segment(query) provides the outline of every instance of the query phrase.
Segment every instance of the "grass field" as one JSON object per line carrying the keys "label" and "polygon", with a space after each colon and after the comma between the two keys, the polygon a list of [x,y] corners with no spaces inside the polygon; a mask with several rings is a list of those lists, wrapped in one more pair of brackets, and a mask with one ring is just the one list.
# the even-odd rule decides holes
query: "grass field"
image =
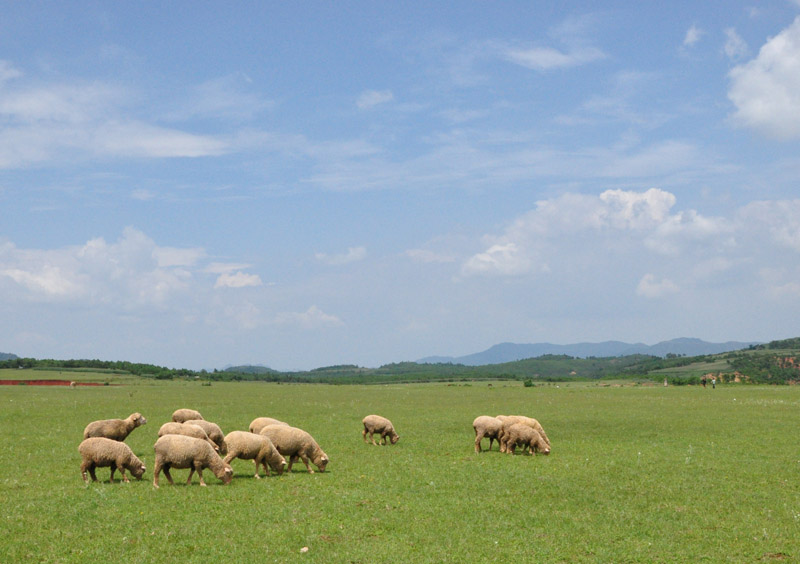
{"label": "grass field", "polygon": [[[126,385],[89,388],[0,386],[0,502],[0,562],[354,562],[763,562],[800,560],[800,387],[610,387],[565,385],[525,388],[518,384],[344,386],[231,383],[203,386],[198,383],[128,381]],[[290,475],[254,480],[251,461],[234,460],[235,480],[227,487],[206,470],[207,488],[184,485],[188,470],[175,470],[176,486],[152,487],[153,446],[158,428],[177,407],[194,407],[225,430],[244,429],[255,416],[273,416],[310,431],[331,459],[327,472],[309,475],[299,463]],[[85,424],[94,419],[122,417],[140,410],[149,423],[133,432],[126,441],[149,467],[142,481],[108,484],[108,469],[97,470],[102,483],[83,485],[77,448]],[[550,457],[473,452],[472,419],[479,414],[523,413],[540,419],[554,445]],[[391,418],[402,438],[395,446],[377,447],[362,443],[360,419],[371,412]]]}

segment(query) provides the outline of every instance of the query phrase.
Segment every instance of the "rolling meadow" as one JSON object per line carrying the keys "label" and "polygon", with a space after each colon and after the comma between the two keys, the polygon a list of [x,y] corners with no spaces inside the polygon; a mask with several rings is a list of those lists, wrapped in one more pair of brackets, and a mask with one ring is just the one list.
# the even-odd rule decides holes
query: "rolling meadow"
{"label": "rolling meadow", "polygon": [[[2,562],[173,561],[349,562],[749,562],[790,561],[800,558],[800,388],[793,386],[669,386],[570,384],[524,387],[519,382],[346,385],[160,381],[119,378],[107,386],[81,387],[0,386],[0,554]],[[159,426],[179,407],[193,407],[227,431],[246,430],[253,417],[272,416],[309,431],[331,459],[326,472],[310,474],[298,462],[291,473],[254,480],[252,461],[233,460],[234,480],[226,487],[206,469],[207,488],[184,484],[189,470],[173,470],[177,485],[152,486],[153,446]],[[142,481],[108,484],[108,468],[97,469],[99,483],[82,482],[77,448],[85,425],[94,419],[123,418],[138,410],[149,420],[125,440],[148,467]],[[474,453],[472,419],[479,415],[524,414],[539,419],[553,443],[551,456],[505,455],[496,451]],[[401,438],[397,445],[380,447],[363,443],[360,419],[373,412],[391,418]],[[92,375],[74,374],[69,379],[92,379]]]}

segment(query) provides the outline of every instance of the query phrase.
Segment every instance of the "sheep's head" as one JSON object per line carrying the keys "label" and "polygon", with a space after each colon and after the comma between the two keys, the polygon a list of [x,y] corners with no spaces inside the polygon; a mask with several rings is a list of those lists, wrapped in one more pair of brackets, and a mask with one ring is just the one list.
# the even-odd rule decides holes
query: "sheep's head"
{"label": "sheep's head", "polygon": [[225,463],[223,472],[220,478],[225,485],[229,484],[232,480],[233,472],[232,468],[229,464]]}
{"label": "sheep's head", "polygon": [[320,472],[324,472],[329,460],[326,454],[322,453],[317,459],[313,461],[318,468]]}
{"label": "sheep's head", "polygon": [[131,416],[131,417],[136,427],[146,424],[147,422],[146,418],[141,414],[137,412],[132,415]]}
{"label": "sheep's head", "polygon": [[400,438],[398,434],[397,433],[393,433],[391,436],[391,444],[396,444],[399,440]]}
{"label": "sheep's head", "polygon": [[131,473],[136,479],[141,480],[144,473],[145,473],[146,469],[145,465],[143,461],[139,461],[139,464],[136,464],[130,469]]}

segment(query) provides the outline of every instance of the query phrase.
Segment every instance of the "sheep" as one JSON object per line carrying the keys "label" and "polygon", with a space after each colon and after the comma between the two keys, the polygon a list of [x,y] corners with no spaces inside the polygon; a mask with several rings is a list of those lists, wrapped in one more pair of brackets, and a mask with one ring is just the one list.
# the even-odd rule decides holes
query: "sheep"
{"label": "sheep", "polygon": [[154,446],[155,455],[153,488],[159,488],[159,475],[162,469],[170,484],[174,484],[170,472],[171,468],[185,469],[190,468],[187,485],[191,483],[192,475],[197,471],[201,486],[206,486],[202,474],[203,469],[208,468],[225,484],[229,484],[232,478],[233,472],[231,466],[223,461],[210,445],[206,441],[182,435],[164,435],[157,440]]}
{"label": "sheep", "polygon": [[229,464],[235,458],[246,460],[252,459],[255,464],[255,478],[260,479],[259,472],[259,465],[263,465],[266,475],[270,477],[270,467],[281,475],[287,463],[284,457],[280,454],[267,436],[245,431],[232,431],[225,436],[225,442],[228,448],[228,452],[223,461]]}
{"label": "sheep", "polygon": [[249,431],[252,433],[258,434],[265,426],[270,425],[288,425],[288,423],[275,419],[267,417],[258,417],[251,422],[249,426]]}
{"label": "sheep", "polygon": [[123,442],[133,429],[147,423],[147,419],[137,412],[124,419],[116,419],[100,420],[89,423],[84,430],[83,437],[85,439],[96,437],[103,437],[122,442]]}
{"label": "sheep", "polygon": [[483,438],[489,438],[490,442],[489,451],[492,447],[492,443],[496,440],[500,446],[500,442],[499,434],[502,428],[502,421],[494,417],[484,415],[476,418],[473,422],[473,428],[476,434],[475,443],[475,453],[481,452],[481,442]]}
{"label": "sheep", "polygon": [[540,452],[546,455],[550,454],[550,447],[544,440],[540,433],[528,425],[521,423],[515,423],[507,428],[503,438],[503,442],[505,446],[504,452],[510,454],[514,454],[516,446],[528,446],[532,455],[536,452]]}
{"label": "sheep", "polygon": [[525,424],[537,431],[538,431],[549,447],[551,444],[548,437],[540,423],[535,419],[529,417],[517,415],[507,416],[499,415],[495,417],[501,421],[502,421],[503,425],[498,435],[498,439],[501,446],[500,451],[505,453],[503,438],[504,434],[510,425],[517,423]]}
{"label": "sheep", "polygon": [[374,433],[380,434],[380,444],[383,445],[387,444],[387,436],[392,444],[396,444],[400,437],[396,432],[391,421],[381,416],[372,414],[365,417],[362,421],[364,427],[362,434],[364,442],[367,442],[367,434],[369,434],[373,445],[376,445],[374,438]]}
{"label": "sheep", "polygon": [[324,472],[329,460],[327,456],[310,434],[301,429],[284,425],[268,425],[259,432],[270,439],[280,454],[289,459],[287,471],[291,472],[292,465],[299,458],[303,461],[309,473],[314,473],[309,464],[309,458],[320,472]]}
{"label": "sheep", "polygon": [[173,422],[183,423],[189,420],[203,420],[203,417],[198,411],[190,409],[183,408],[177,410],[173,412],[172,417]]}
{"label": "sheep", "polygon": [[214,449],[215,451],[219,451],[219,447],[212,441],[204,430],[200,426],[189,423],[183,423],[169,422],[162,425],[159,430],[157,436],[161,437],[168,434],[189,436],[207,441]]}
{"label": "sheep", "polygon": [[146,469],[145,464],[134,454],[129,446],[123,442],[103,437],[92,437],[84,440],[80,443],[78,449],[82,458],[81,467],[81,474],[84,482],[88,483],[87,476],[87,469],[93,481],[98,481],[95,472],[95,467],[110,467],[110,482],[114,483],[114,472],[118,469],[121,473],[123,481],[127,483],[129,480],[125,473],[126,468],[137,479],[141,479]]}
{"label": "sheep", "polygon": [[192,419],[185,422],[186,423],[197,425],[203,429],[207,434],[210,440],[214,442],[217,446],[219,451],[222,455],[226,454],[227,448],[224,438],[224,434],[220,427],[215,423],[201,419]]}

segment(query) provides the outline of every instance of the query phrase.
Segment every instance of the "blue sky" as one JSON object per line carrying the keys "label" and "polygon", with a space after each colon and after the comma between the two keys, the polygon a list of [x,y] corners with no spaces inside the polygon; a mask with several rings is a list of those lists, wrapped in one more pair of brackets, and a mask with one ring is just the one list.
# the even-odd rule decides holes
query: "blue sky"
{"label": "blue sky", "polygon": [[101,358],[199,369],[254,362],[285,370],[349,363],[371,366],[435,355],[464,355],[501,342],[657,341],[680,337],[761,342],[800,334],[800,1],[762,2],[588,2],[338,3],[198,2],[0,2],[0,351],[41,358]]}

